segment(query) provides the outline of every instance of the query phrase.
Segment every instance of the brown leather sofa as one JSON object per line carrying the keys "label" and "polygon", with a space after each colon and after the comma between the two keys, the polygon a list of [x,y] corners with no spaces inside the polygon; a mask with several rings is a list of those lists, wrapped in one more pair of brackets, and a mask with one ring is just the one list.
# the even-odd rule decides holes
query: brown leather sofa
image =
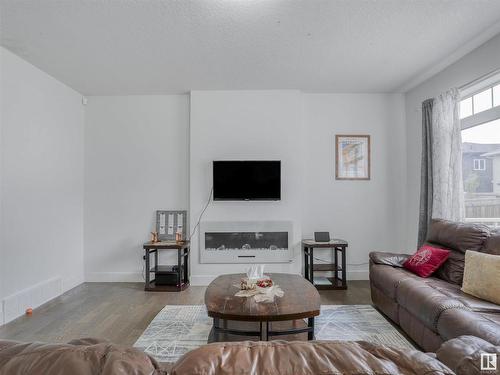
{"label": "brown leather sofa", "polygon": [[370,253],[370,283],[372,300],[376,307],[397,324],[424,350],[434,352],[446,341],[464,335],[476,336],[494,345],[500,345],[500,306],[464,293],[460,290],[463,277],[465,251],[470,250],[488,253],[500,256],[500,232],[491,230],[485,225],[460,223],[437,219],[432,221],[426,243],[452,250],[449,258],[432,277],[422,278],[402,268],[402,264],[410,255],[376,252]]}
{"label": "brown leather sofa", "polygon": [[205,345],[188,353],[171,366],[163,366],[139,350],[94,340],[85,339],[66,344],[45,344],[37,343],[25,344],[5,341],[0,343],[0,375],[40,374],[47,375],[93,375],[138,374],[159,375],[164,374],[179,375],[287,375],[348,374],[406,374],[410,375],[429,374],[454,374],[451,370],[434,357],[416,350],[408,351],[389,348],[364,342],[287,342],[283,341],[219,343]]}
{"label": "brown leather sofa", "polygon": [[432,375],[445,374],[474,375],[485,374],[481,370],[481,352],[500,354],[500,346],[494,346],[478,337],[463,336],[444,343],[436,353],[425,353],[415,350],[404,350],[391,348],[364,342],[336,342],[332,341],[292,342],[283,341],[216,343],[203,346],[188,353],[173,364],[160,364],[144,353],[134,348],[120,346],[94,339],[75,340],[67,344],[19,343],[8,341],[0,341],[0,375],[113,375],[117,374],[138,375],[270,375],[365,374],[381,374]]}

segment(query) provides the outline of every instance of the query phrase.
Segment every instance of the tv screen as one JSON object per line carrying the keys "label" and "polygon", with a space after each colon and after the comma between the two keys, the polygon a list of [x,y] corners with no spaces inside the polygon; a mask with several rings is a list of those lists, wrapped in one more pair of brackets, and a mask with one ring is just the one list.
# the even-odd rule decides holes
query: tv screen
{"label": "tv screen", "polygon": [[213,178],[214,200],[281,200],[281,161],[213,161]]}

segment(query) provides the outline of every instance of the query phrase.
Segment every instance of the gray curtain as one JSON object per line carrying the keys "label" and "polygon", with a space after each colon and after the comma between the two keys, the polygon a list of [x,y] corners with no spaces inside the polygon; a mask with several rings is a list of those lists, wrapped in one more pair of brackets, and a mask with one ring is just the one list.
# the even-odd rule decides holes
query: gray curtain
{"label": "gray curtain", "polygon": [[457,89],[450,89],[450,90],[437,96],[434,100],[432,114],[432,171],[433,175],[432,180],[433,185],[432,206],[432,217],[446,219],[454,221],[461,221],[464,217],[464,200],[462,170],[462,152],[461,129],[459,117],[459,94]]}
{"label": "gray curtain", "polygon": [[459,94],[457,89],[452,89],[433,98],[422,103],[422,151],[420,211],[418,239],[419,246],[424,242],[427,236],[428,228],[431,218],[439,218],[457,221],[463,220],[464,214],[464,202],[462,172],[461,131],[459,117]]}
{"label": "gray curtain", "polygon": [[432,205],[433,189],[432,178],[433,174],[432,163],[432,114],[434,99],[428,99],[422,103],[422,146],[421,169],[420,209],[419,214],[418,243],[419,248],[423,244],[427,236],[427,231],[432,215]]}

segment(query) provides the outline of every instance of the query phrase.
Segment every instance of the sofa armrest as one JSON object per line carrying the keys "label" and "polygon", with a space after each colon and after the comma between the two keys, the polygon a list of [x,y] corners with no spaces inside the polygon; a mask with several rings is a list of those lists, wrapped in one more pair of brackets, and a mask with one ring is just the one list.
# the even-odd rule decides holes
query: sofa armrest
{"label": "sofa armrest", "polygon": [[371,262],[378,264],[387,265],[397,267],[403,267],[403,263],[412,255],[406,254],[402,254],[386,252],[370,252],[369,257]]}
{"label": "sofa armrest", "polygon": [[465,375],[484,374],[485,372],[481,370],[481,353],[487,353],[492,354],[497,356],[497,364],[500,364],[500,346],[496,346],[480,338],[473,336],[459,336],[459,337],[449,340],[442,344],[436,353],[438,360],[446,365],[458,375]]}

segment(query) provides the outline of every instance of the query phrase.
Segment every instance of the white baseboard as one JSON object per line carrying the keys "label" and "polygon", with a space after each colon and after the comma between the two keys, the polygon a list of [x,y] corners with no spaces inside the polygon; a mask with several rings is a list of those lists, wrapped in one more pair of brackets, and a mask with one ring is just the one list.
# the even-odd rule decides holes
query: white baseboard
{"label": "white baseboard", "polygon": [[2,308],[1,323],[5,324],[25,314],[27,308],[35,308],[59,296],[63,293],[62,279],[60,277],[56,277],[41,282],[6,297],[2,301]]}
{"label": "white baseboard", "polygon": [[191,275],[190,278],[190,284],[193,286],[206,286],[210,284],[218,275]]}
{"label": "white baseboard", "polygon": [[84,282],[83,273],[81,275],[72,277],[67,279],[63,279],[62,282],[62,293],[66,293],[65,292],[70,290],[83,283]]}
{"label": "white baseboard", "polygon": [[355,271],[347,271],[347,280],[369,280],[369,270],[357,270]]}
{"label": "white baseboard", "polygon": [[85,275],[85,281],[88,282],[144,282],[143,276],[141,272],[90,272]]}
{"label": "white baseboard", "polygon": [[[143,275],[139,272],[92,272],[86,274],[85,279],[86,282],[144,282]],[[194,286],[208,286],[218,275],[190,275],[190,284]],[[347,271],[347,280],[369,280],[369,271],[367,270]]]}
{"label": "white baseboard", "polygon": [[[206,286],[210,284],[218,275],[191,275],[190,280],[192,286]],[[369,280],[369,270],[357,270],[355,271],[347,271],[347,280]]]}

